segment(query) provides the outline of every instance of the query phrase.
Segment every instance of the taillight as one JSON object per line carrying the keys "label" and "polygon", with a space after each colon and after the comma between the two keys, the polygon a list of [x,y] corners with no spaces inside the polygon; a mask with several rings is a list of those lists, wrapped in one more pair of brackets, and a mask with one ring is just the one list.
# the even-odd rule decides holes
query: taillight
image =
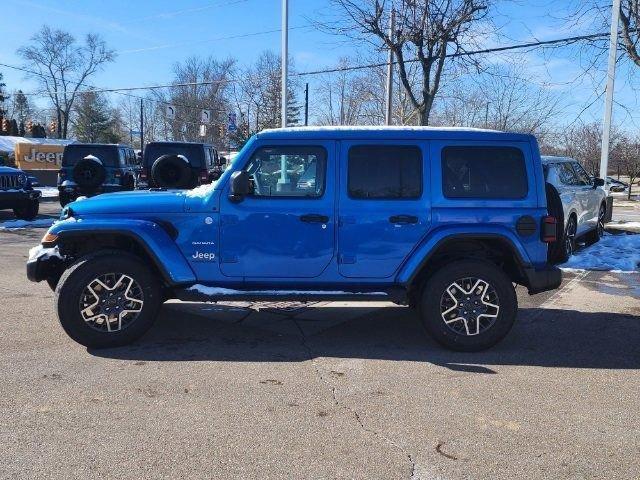
{"label": "taillight", "polygon": [[145,181],[147,180],[147,175],[146,170],[142,170],[140,173],[139,178],[140,180]]}
{"label": "taillight", "polygon": [[208,171],[206,170],[202,170],[200,174],[200,181],[204,183],[208,182],[209,178]]}
{"label": "taillight", "polygon": [[542,218],[542,226],[541,230],[542,234],[542,241],[546,243],[552,243],[557,241],[557,219],[553,216],[547,215]]}
{"label": "taillight", "polygon": [[122,173],[120,171],[116,170],[114,174],[114,176],[116,179],[121,177],[122,175]]}

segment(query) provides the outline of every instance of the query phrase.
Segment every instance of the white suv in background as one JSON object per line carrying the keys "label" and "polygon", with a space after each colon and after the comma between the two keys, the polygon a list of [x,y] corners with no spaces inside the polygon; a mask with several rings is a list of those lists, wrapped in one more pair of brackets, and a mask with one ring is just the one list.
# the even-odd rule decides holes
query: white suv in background
{"label": "white suv in background", "polygon": [[[563,227],[563,233],[552,256],[559,262],[564,262],[571,256],[575,249],[577,239],[583,237],[589,242],[596,242],[603,236],[606,214],[606,191],[602,188],[604,180],[597,178],[592,179],[578,162],[572,158],[553,156],[542,156],[543,168],[546,182],[553,186],[557,195],[552,191],[547,190],[549,208],[558,210],[552,213]],[[557,202],[561,202],[562,212],[560,209]]]}

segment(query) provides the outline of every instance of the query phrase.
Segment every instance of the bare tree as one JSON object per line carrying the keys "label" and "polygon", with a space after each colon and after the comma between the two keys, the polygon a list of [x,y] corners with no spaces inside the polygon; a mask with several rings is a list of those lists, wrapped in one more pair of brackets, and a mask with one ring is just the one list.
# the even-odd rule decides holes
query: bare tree
{"label": "bare tree", "polygon": [[87,87],[85,82],[105,64],[114,60],[115,56],[114,51],[107,48],[104,41],[98,34],[87,34],[83,44],[78,44],[72,35],[61,30],[53,29],[45,25],[40,30],[31,40],[31,44],[18,49],[18,54],[25,60],[27,68],[34,71],[31,76],[40,83],[43,90],[49,97],[55,109],[58,128],[57,134],[58,138],[67,138],[71,110],[79,92],[83,86]]}
{"label": "bare tree", "polygon": [[640,49],[639,45],[640,39],[640,0],[622,0],[621,4],[620,19],[622,30],[622,41],[627,54],[632,61],[640,68]]}
{"label": "bare tree", "polygon": [[317,91],[318,95],[317,104],[318,111],[317,120],[321,125],[354,125],[368,123],[367,119],[363,117],[367,103],[372,99],[370,83],[366,77],[360,73],[355,73],[344,69],[352,65],[349,58],[341,58],[338,65],[342,70],[336,73],[325,74],[321,80]]}
{"label": "bare tree", "polygon": [[[231,84],[235,66],[235,60],[231,58],[221,61],[212,57],[204,58],[194,56],[174,66],[174,86],[167,92],[155,92],[155,100],[163,116],[165,136],[170,138],[191,141],[206,141],[222,145],[222,139],[220,135],[220,127],[227,124],[227,115],[230,109]],[[210,110],[212,115],[212,123],[207,126],[206,136],[202,137],[199,131],[202,110]],[[166,105],[173,105],[176,109],[175,118],[169,118],[166,114]]]}
{"label": "bare tree", "polygon": [[612,150],[612,156],[614,160],[619,166],[623,174],[629,177],[629,181],[628,198],[631,199],[632,186],[640,177],[640,139],[633,140],[626,136],[622,136]]}
{"label": "bare tree", "polygon": [[[396,58],[400,80],[414,109],[418,111],[419,124],[428,126],[434,101],[440,87],[445,68],[452,59],[448,54],[465,52],[473,42],[475,29],[487,16],[487,12],[492,0],[397,0],[394,5],[396,10],[396,27],[392,37],[389,36],[387,26],[390,10],[387,0],[331,0],[345,12],[350,24],[342,32],[358,31],[364,37],[377,40],[378,46],[383,46],[392,50]],[[408,73],[409,62],[417,62],[420,67],[420,82],[413,84]],[[461,61],[474,61],[468,58]]]}

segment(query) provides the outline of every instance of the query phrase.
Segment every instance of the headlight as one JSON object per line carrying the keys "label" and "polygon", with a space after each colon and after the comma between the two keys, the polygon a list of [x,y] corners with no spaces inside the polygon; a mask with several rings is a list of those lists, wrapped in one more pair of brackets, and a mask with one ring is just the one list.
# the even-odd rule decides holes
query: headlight
{"label": "headlight", "polygon": [[17,179],[18,184],[23,185],[26,183],[27,179],[26,175],[22,174],[20,174]]}

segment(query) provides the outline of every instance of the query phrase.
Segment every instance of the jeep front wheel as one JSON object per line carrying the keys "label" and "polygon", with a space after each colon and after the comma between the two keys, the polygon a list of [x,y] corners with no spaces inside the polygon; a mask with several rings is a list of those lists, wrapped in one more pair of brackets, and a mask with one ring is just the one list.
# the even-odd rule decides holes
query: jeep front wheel
{"label": "jeep front wheel", "polygon": [[496,266],[488,262],[472,260],[461,260],[444,265],[425,284],[422,294],[420,314],[424,326],[429,334],[439,343],[449,349],[460,351],[480,351],[493,346],[505,337],[513,326],[517,312],[517,299],[513,285],[505,273]]}
{"label": "jeep front wheel", "polygon": [[66,333],[73,339],[84,346],[92,348],[105,348],[126,345],[141,337],[153,324],[162,301],[160,284],[149,269],[137,257],[121,252],[102,252],[86,256],[79,260],[63,273],[56,288],[56,307],[59,319]]}

